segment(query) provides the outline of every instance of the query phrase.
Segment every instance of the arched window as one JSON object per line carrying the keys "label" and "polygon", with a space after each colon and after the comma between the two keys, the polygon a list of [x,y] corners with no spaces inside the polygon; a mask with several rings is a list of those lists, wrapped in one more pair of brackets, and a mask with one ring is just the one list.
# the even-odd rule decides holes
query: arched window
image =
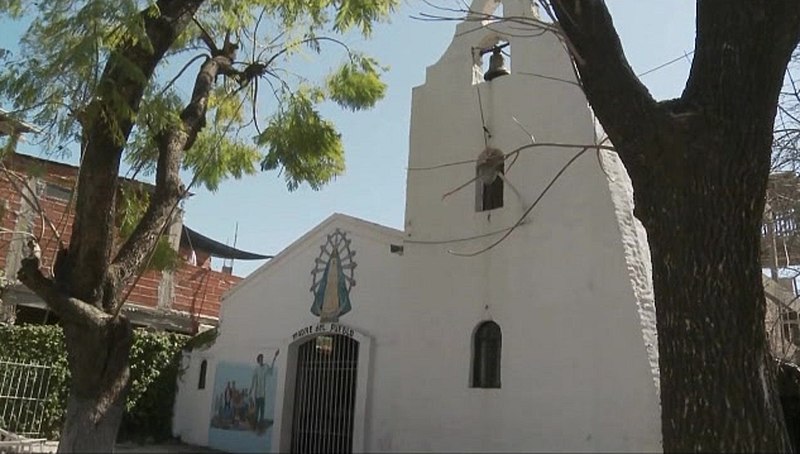
{"label": "arched window", "polygon": [[501,360],[502,336],[500,328],[498,324],[492,321],[485,321],[478,326],[474,334],[473,343],[473,354],[472,387],[477,388],[501,388]]}
{"label": "arched window", "polygon": [[500,150],[493,148],[486,148],[478,157],[476,168],[476,210],[478,212],[491,210],[503,207],[504,197],[504,182],[502,176],[504,173],[505,156]]}
{"label": "arched window", "polygon": [[206,384],[207,366],[207,360],[204,359],[201,363],[200,368],[198,385],[198,389],[205,389]]}

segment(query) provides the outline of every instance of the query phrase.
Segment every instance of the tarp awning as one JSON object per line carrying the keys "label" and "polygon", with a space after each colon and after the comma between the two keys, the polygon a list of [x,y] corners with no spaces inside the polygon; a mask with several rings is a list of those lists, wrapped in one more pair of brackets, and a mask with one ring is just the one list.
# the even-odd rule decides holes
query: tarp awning
{"label": "tarp awning", "polygon": [[205,236],[183,225],[180,243],[182,247],[186,247],[195,250],[207,252],[214,257],[227,259],[250,260],[260,260],[272,258],[274,256],[258,254],[241,250],[227,245]]}

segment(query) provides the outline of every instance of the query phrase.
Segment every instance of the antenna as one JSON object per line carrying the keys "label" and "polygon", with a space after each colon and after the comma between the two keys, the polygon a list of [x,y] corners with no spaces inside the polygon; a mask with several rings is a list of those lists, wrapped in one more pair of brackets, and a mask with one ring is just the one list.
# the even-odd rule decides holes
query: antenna
{"label": "antenna", "polygon": [[[234,235],[233,248],[235,249],[237,244],[238,236],[238,228],[239,224],[237,220],[235,223],[235,231]],[[231,265],[230,263],[231,271],[233,268],[234,260],[236,259],[232,258],[231,259]]]}

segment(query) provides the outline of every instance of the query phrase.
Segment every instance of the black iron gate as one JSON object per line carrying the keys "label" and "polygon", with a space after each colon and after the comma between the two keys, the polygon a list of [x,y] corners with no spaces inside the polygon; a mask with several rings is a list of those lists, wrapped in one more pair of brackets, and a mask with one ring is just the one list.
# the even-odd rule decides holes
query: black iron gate
{"label": "black iron gate", "polygon": [[351,338],[343,335],[321,335],[307,341],[298,347],[291,444],[291,453],[352,453],[354,416],[359,348],[358,342]]}

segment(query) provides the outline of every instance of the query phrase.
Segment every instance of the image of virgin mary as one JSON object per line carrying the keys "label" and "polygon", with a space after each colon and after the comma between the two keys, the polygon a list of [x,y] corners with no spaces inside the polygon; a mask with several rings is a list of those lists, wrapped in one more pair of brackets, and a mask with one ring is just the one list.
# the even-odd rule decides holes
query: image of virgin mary
{"label": "image of virgin mary", "polygon": [[351,306],[346,281],[338,251],[334,250],[327,263],[319,285],[316,290],[314,302],[310,311],[315,315],[320,316],[320,322],[333,322],[338,321],[338,318],[351,310]]}

